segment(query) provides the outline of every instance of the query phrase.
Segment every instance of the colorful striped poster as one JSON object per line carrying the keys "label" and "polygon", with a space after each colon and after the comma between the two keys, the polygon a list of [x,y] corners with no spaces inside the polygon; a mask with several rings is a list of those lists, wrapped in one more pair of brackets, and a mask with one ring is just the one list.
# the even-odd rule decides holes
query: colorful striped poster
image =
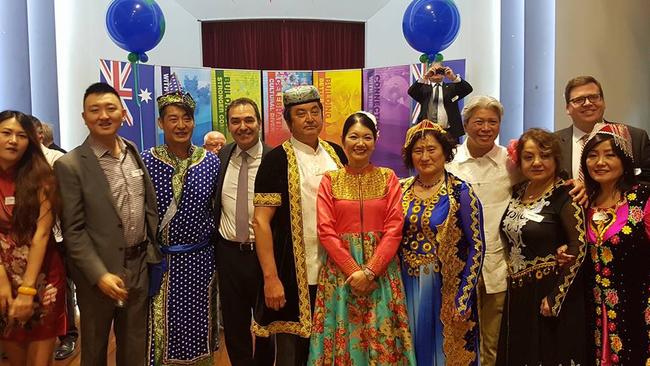
{"label": "colorful striped poster", "polygon": [[265,143],[270,146],[277,146],[290,137],[290,133],[283,118],[283,105],[282,92],[294,86],[312,84],[312,71],[262,71],[263,89],[262,87],[264,123],[263,128]]}
{"label": "colorful striped poster", "polygon": [[227,128],[227,120],[226,109],[232,100],[243,97],[251,98],[261,109],[262,104],[261,83],[261,76],[259,70],[243,70],[221,69],[214,69],[212,72],[212,114],[213,118],[212,125],[212,129],[224,133],[228,142],[232,142],[232,138]]}
{"label": "colorful striped poster", "polygon": [[409,127],[411,98],[407,94],[410,81],[409,65],[398,66],[370,69],[364,69],[363,74],[364,105],[363,109],[375,115],[378,122],[379,137],[371,161],[378,166],[391,167],[399,177],[405,177],[409,175],[408,170],[404,166],[401,156],[401,148],[404,142],[406,133]]}
{"label": "colorful striped poster", "polygon": [[320,93],[324,111],[324,126],[321,134],[321,138],[340,144],[342,127],[345,120],[351,113],[361,110],[362,106],[362,71],[359,69],[351,69],[348,70],[314,71],[314,84],[318,89]]}

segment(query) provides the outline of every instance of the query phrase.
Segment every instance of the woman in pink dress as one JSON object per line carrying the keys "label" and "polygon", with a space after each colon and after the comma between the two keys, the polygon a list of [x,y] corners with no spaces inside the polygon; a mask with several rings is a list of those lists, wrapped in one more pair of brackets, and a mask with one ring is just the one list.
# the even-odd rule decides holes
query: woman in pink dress
{"label": "woman in pink dress", "polygon": [[54,175],[42,152],[31,119],[23,113],[12,111],[2,111],[0,117],[0,340],[12,366],[25,365],[52,365],[56,336],[65,334],[66,329],[65,310],[65,273],[63,263],[51,234],[58,202]]}
{"label": "woman in pink dress", "polygon": [[581,167],[585,177],[585,184],[591,205],[587,213],[587,234],[591,263],[585,268],[589,271],[587,284],[593,294],[593,305],[587,307],[587,318],[591,323],[592,336],[587,338],[593,342],[593,357],[598,365],[604,366],[617,365],[650,365],[650,264],[650,207],[648,203],[650,188],[646,185],[637,183],[634,172],[631,137],[625,124],[599,123],[594,128],[584,148],[581,159]]}

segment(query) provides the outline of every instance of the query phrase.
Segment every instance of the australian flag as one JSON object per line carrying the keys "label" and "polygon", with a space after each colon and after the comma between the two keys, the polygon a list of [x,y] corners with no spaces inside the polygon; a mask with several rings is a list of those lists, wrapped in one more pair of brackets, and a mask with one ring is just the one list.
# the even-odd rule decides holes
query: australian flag
{"label": "australian flag", "polygon": [[125,122],[119,132],[120,136],[135,142],[141,152],[155,145],[155,107],[156,103],[154,93],[154,66],[110,60],[100,60],[100,81],[105,82],[112,86],[118,93],[126,112]]}

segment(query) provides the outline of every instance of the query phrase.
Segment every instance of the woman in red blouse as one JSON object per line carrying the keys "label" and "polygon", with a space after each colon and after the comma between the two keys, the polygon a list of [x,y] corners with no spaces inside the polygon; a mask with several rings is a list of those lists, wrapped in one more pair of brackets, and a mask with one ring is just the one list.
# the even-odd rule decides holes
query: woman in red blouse
{"label": "woman in red blouse", "polygon": [[42,152],[31,119],[23,113],[3,110],[0,114],[0,332],[0,340],[12,366],[23,365],[48,365],[52,363],[56,336],[65,334],[66,326],[64,302],[65,273],[62,260],[51,234],[58,203],[56,185],[53,173]]}

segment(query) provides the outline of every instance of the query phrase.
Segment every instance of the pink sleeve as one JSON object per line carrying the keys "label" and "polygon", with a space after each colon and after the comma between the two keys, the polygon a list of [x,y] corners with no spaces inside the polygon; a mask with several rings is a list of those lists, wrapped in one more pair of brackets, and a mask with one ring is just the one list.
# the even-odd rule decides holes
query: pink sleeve
{"label": "pink sleeve", "polygon": [[647,238],[650,239],[650,199],[649,201],[645,203],[645,207],[643,209],[643,224],[645,227],[645,233]]}
{"label": "pink sleeve", "polygon": [[340,238],[336,230],[336,219],[334,207],[334,199],[332,194],[331,177],[327,173],[322,179],[320,185],[317,200],[317,221],[319,241],[325,249],[329,256],[342,271],[347,276],[361,269],[350,253],[349,248]]}
{"label": "pink sleeve", "polygon": [[404,220],[404,216],[401,201],[401,189],[395,173],[391,169],[390,175],[387,181],[388,190],[386,198],[386,207],[384,223],[383,235],[376,248],[375,252],[366,265],[376,276],[383,274],[391,260],[395,257],[402,239],[402,233]]}

